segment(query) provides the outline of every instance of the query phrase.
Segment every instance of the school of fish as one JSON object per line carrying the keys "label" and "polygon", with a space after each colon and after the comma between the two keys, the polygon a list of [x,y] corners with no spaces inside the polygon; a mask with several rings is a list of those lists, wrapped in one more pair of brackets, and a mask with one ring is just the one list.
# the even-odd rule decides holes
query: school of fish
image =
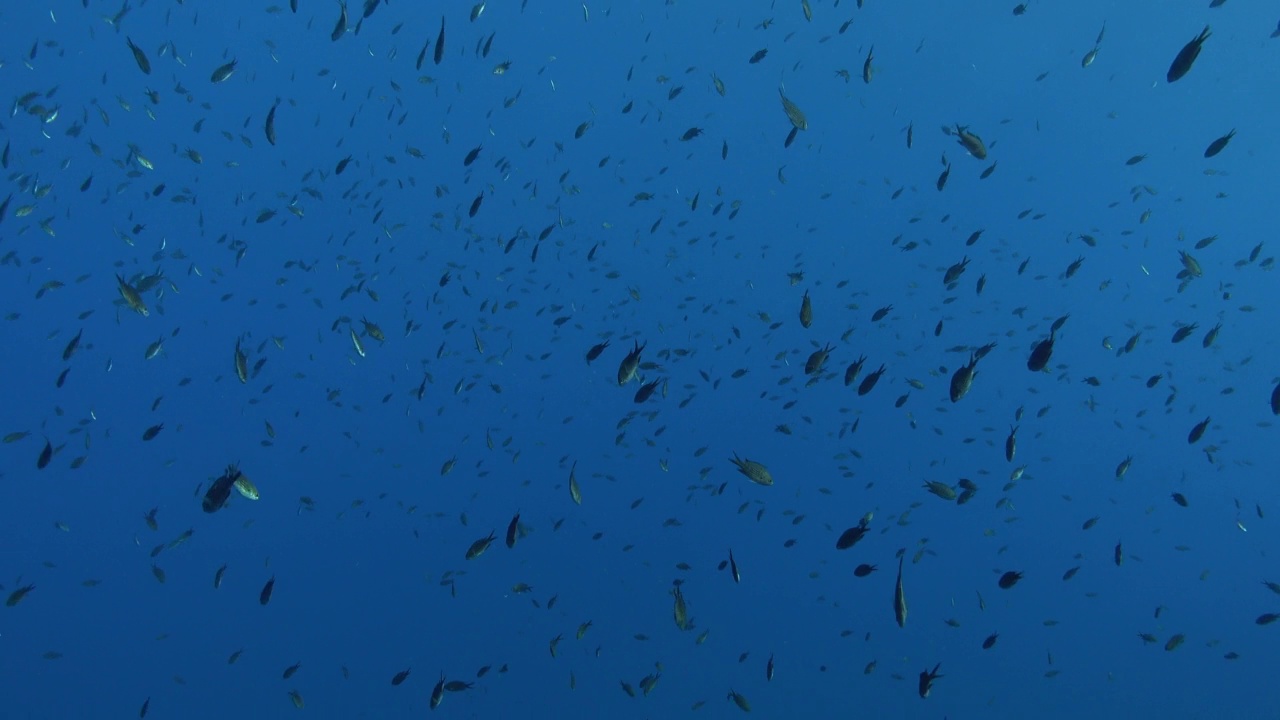
{"label": "school of fish", "polygon": [[[462,714],[669,717],[724,712],[815,718],[847,713],[1039,717],[1016,685],[1049,707],[1097,688],[1184,682],[1168,654],[1193,654],[1196,667],[1228,662],[1244,686],[1269,675],[1275,652],[1254,639],[1280,615],[1280,571],[1269,563],[1274,419],[1280,412],[1268,238],[1236,217],[1269,202],[1270,190],[1234,178],[1270,168],[1270,139],[1245,106],[1276,92],[1239,81],[1232,61],[1277,52],[1245,3],[1199,0],[1140,25],[1105,3],[930,6],[935,26],[889,0],[780,0],[768,4],[475,2],[281,0],[280,4],[76,0],[22,9],[0,64],[10,102],[0,156],[0,252],[8,357],[0,482],[13,488],[0,521],[49,520],[35,538],[0,534],[0,655],[17,673],[67,667],[66,695],[128,691],[132,707],[95,706],[105,716],[276,715],[288,711]],[[51,708],[16,683],[1,703],[70,718],[71,699]],[[132,656],[164,656],[169,677],[123,672]],[[951,22],[983,26],[981,37],[949,32]],[[189,627],[156,619],[180,606]]]}

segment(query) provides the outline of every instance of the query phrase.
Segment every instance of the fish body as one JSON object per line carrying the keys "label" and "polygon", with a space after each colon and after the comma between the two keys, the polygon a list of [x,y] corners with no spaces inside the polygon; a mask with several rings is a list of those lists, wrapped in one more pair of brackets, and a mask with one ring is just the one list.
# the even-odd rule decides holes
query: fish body
{"label": "fish body", "polygon": [[148,317],[150,313],[143,300],[140,293],[121,276],[117,273],[118,288],[118,292],[129,308],[144,317]]}
{"label": "fish body", "polygon": [[905,626],[908,610],[903,586],[902,573],[904,557],[900,556],[893,603],[894,607],[895,620],[900,628]]}
{"label": "fish body", "polygon": [[935,665],[932,671],[926,670],[921,672],[919,676],[918,692],[921,699],[927,698],[930,694],[933,682],[942,677],[939,673],[940,663]]}
{"label": "fish body", "polygon": [[1211,158],[1215,156],[1225,149],[1230,141],[1236,135],[1236,130],[1232,129],[1230,132],[1214,140],[1206,149],[1203,154],[1205,158]]}
{"label": "fish body", "polygon": [[863,379],[858,388],[858,395],[861,396],[868,394],[876,385],[886,370],[886,366],[881,365],[878,369],[870,373]]}
{"label": "fish body", "polygon": [[1168,83],[1173,83],[1185,76],[1190,70],[1201,51],[1203,44],[1211,35],[1210,26],[1206,25],[1199,36],[1187,43],[1178,53],[1168,69],[1166,77]]}
{"label": "fish body", "polygon": [[202,501],[202,507],[205,513],[213,513],[222,508],[229,497],[232,487],[241,474],[236,466],[232,465],[227,468],[225,472],[210,485]]}
{"label": "fish body", "polygon": [[983,160],[987,158],[987,148],[981,138],[975,134],[969,131],[967,126],[961,126],[957,124],[955,132],[958,138],[958,142],[962,146],[976,159]]}
{"label": "fish body", "polygon": [[131,51],[137,65],[143,73],[149,75],[151,72],[151,65],[147,57],[143,51],[127,37],[126,39],[128,46]]}
{"label": "fish body", "polygon": [[1055,338],[1053,332],[1049,337],[1037,343],[1028,359],[1027,364],[1028,369],[1034,372],[1039,372],[1045,369],[1052,355]]}
{"label": "fish body", "polygon": [[210,78],[211,82],[215,84],[221,83],[230,78],[235,71],[238,61],[234,59],[220,66],[213,71]]}
{"label": "fish body", "polygon": [[737,468],[740,473],[752,481],[760,485],[771,486],[774,481],[767,467],[760,463],[747,459],[740,459],[735,452],[735,456],[729,459]]}
{"label": "fish body", "polygon": [[795,129],[800,130],[808,130],[808,125],[807,118],[797,105],[790,100],[783,92],[780,87],[779,93],[784,112]]}
{"label": "fish body", "polygon": [[640,356],[647,344],[643,345],[635,341],[633,346],[633,350],[628,353],[620,364],[617,375],[618,386],[623,386],[636,377],[636,374],[640,364]]}
{"label": "fish body", "polygon": [[949,396],[952,403],[958,402],[961,399],[968,393],[976,376],[976,367],[977,359],[972,353],[968,364],[962,366],[956,370],[951,379]]}

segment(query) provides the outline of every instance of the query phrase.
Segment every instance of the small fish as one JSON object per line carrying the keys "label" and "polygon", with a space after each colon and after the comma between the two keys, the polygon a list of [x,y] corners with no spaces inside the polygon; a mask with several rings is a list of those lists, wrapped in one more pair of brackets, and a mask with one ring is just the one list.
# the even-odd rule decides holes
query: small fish
{"label": "small fish", "polygon": [[1007,571],[998,579],[998,586],[1003,589],[1010,589],[1016,585],[1023,577],[1023,573],[1016,571]]}
{"label": "small fish", "polygon": [[29,593],[35,589],[35,584],[18,587],[8,595],[6,602],[6,607],[16,607]]}
{"label": "small fish", "polygon": [[42,469],[46,468],[50,462],[52,458],[54,450],[49,440],[46,439],[46,443],[39,455],[37,461],[37,468]]}
{"label": "small fish", "polygon": [[924,699],[928,697],[931,692],[933,681],[945,676],[939,675],[940,663],[935,665],[932,671],[926,670],[921,672],[919,676],[918,691],[920,698]]}
{"label": "small fish", "polygon": [[473,542],[465,553],[465,559],[469,560],[477,558],[485,552],[495,539],[495,534],[491,532],[487,537],[479,539]]}
{"label": "small fish", "polygon": [[800,130],[808,130],[808,125],[807,118],[797,105],[790,100],[783,92],[781,88],[779,88],[780,99],[785,113],[795,129]]}
{"label": "small fish", "polygon": [[340,2],[340,14],[331,33],[331,41],[336,42],[346,34],[348,23],[347,7],[345,2]]}
{"label": "small fish", "polygon": [[275,126],[275,122],[276,112],[279,106],[280,102],[278,97],[267,114],[264,126],[264,131],[266,138],[270,145],[275,146],[277,137]]}
{"label": "small fish", "polygon": [[771,486],[774,481],[772,476],[767,467],[760,463],[747,459],[740,459],[735,452],[734,457],[729,459],[737,468],[740,473],[755,483],[766,486]]}
{"label": "small fish", "polygon": [[212,73],[210,78],[212,83],[216,84],[224,82],[230,78],[234,74],[237,64],[237,59],[232,59],[231,61],[216,68]]}
{"label": "small fish", "polygon": [[1230,141],[1236,135],[1236,130],[1232,129],[1230,132],[1214,140],[1204,151],[1204,158],[1211,158],[1217,155],[1225,149]]}
{"label": "small fish", "polygon": [[78,348],[83,334],[83,328],[81,328],[73,338],[68,343],[65,347],[61,358],[65,361],[69,361]]}
{"label": "small fish", "polygon": [[586,354],[586,362],[589,364],[600,356],[609,345],[609,341],[604,341],[606,342],[596,344],[591,347]]}
{"label": "small fish", "polygon": [[955,129],[955,133],[958,138],[959,144],[963,147],[974,157],[979,160],[985,160],[987,156],[987,148],[981,138],[975,134],[969,131],[967,126],[961,126],[957,124]]}
{"label": "small fish", "polygon": [[132,53],[136,63],[140,70],[145,74],[149,75],[151,72],[151,65],[145,53],[127,37],[126,39],[128,46]]}
{"label": "small fish", "polygon": [[617,375],[618,386],[623,386],[636,377],[637,372],[640,364],[640,357],[647,344],[642,345],[638,341],[634,341],[633,346],[633,350],[628,353],[620,364]]}
{"label": "small fish", "polygon": [[895,587],[894,598],[894,607],[895,619],[900,628],[905,627],[905,624],[908,612],[903,585],[902,574],[904,555],[899,555],[899,565]]}
{"label": "small fish", "polygon": [[1178,53],[1168,69],[1166,78],[1168,83],[1173,83],[1185,76],[1190,70],[1201,51],[1203,43],[1211,36],[1210,26],[1206,25],[1199,36],[1187,43]]}
{"label": "small fish", "polygon": [[518,511],[510,520],[505,536],[505,543],[508,548],[513,548],[517,541],[518,537],[518,531],[520,516]]}
{"label": "small fish", "polygon": [[128,307],[144,317],[148,317],[150,313],[143,300],[139,292],[121,276],[117,273],[118,291]]}
{"label": "small fish", "polygon": [[445,19],[442,15],[441,25],[434,51],[434,62],[437,66],[442,63],[445,49]]}
{"label": "small fish", "polygon": [[1055,337],[1052,331],[1049,337],[1037,343],[1027,361],[1027,368],[1033,372],[1039,372],[1044,370],[1050,360],[1053,350]]}

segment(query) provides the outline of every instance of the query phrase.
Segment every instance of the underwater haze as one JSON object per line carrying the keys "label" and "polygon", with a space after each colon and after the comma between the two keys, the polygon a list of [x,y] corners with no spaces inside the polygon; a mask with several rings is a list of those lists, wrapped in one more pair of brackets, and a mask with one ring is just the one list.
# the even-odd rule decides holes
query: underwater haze
{"label": "underwater haze", "polygon": [[1260,718],[1280,716],[1274,681],[1280,634],[1278,359],[1274,221],[1280,50],[1274,7],[1242,0],[958,2],[936,0],[618,1],[53,0],[1,8],[0,288],[4,401],[0,406],[0,716],[7,718],[446,717],[473,718]]}

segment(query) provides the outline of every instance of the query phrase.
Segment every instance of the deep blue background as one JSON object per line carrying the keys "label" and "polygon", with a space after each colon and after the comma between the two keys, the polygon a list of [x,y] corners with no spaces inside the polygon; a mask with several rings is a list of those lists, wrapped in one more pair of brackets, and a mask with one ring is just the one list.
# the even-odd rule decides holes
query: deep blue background
{"label": "deep blue background", "polygon": [[[20,108],[3,120],[9,207],[0,225],[5,433],[31,433],[0,448],[0,586],[37,588],[0,615],[0,673],[5,717],[127,717],[150,697],[149,717],[268,717],[292,713],[292,688],[319,717],[421,716],[440,673],[476,686],[447,696],[438,713],[470,717],[677,717],[737,717],[731,687],[763,717],[1274,716],[1275,629],[1254,622],[1280,602],[1261,582],[1280,578],[1271,556],[1277,454],[1268,400],[1275,381],[1274,222],[1276,19],[1255,3],[1034,3],[1018,18],[1009,3],[815,2],[809,23],[797,3],[594,3],[492,2],[474,23],[464,3],[449,3],[444,62],[432,63],[441,7],[407,0],[381,5],[358,33],[330,41],[337,3],[172,2],[137,3],[116,27],[117,3],[52,1],[0,9],[0,97],[59,109],[51,123]],[[263,494],[205,515],[199,494],[235,461]],[[647,343],[641,375],[667,383],[644,407],[615,372],[633,341]],[[136,276],[163,270],[146,319],[120,306],[114,275]],[[968,350],[994,341],[968,397],[950,404],[946,384]],[[889,371],[867,397],[842,384],[844,367],[861,354]],[[1189,75],[1167,85],[1168,62],[1207,23],[1214,31]],[[982,487],[970,504],[945,504],[920,485],[968,477]],[[1029,349],[1066,313],[1048,373],[1026,371]],[[892,619],[895,553],[906,550],[907,627]],[[980,163],[938,128],[967,124],[991,149]],[[735,453],[767,464],[777,484],[752,485],[725,460]],[[358,358],[347,329],[365,317],[387,332]],[[872,533],[852,550],[836,552],[834,538],[870,511]],[[779,85],[810,120],[790,149]],[[669,589],[679,579],[697,627],[676,629]],[[810,387],[802,369],[810,351],[833,344],[827,372]],[[1195,254],[1206,273],[1179,293],[1179,249]],[[658,664],[663,677],[649,697],[627,698],[618,682],[634,686]],[[232,366],[237,338],[261,370],[241,385]],[[917,673],[941,661],[943,675],[925,702],[916,697]],[[973,261],[953,291],[942,286],[944,269],[967,255]],[[500,537],[517,510],[528,534],[510,551]],[[1002,443],[1021,406],[1018,457],[1006,463]],[[240,63],[229,81],[213,86],[209,73],[232,57]],[[262,123],[277,97],[277,145],[267,145]],[[1239,135],[1212,161],[1203,148],[1234,127]],[[492,530],[499,542],[474,561],[463,553]],[[1079,64],[1105,21],[1107,34],[1091,68]],[[796,321],[803,291],[814,299],[814,327]],[[150,56],[152,74],[138,71],[126,35]],[[45,437],[58,449],[48,469],[35,469]],[[716,567],[733,548],[743,582]],[[585,501],[573,505],[567,483],[573,463]],[[954,166],[944,192],[934,189],[943,156]],[[1212,426],[1194,447],[1186,433],[1207,415]],[[1026,577],[1007,592],[995,580],[1011,568]],[[861,62],[874,44],[875,77],[864,85]],[[611,347],[589,367],[583,353],[605,338]],[[1186,321],[1200,329],[1179,346],[1169,338]],[[83,328],[81,349],[65,364],[62,349]],[[1137,351],[1118,357],[1115,348],[1141,330]],[[274,575],[274,598],[262,608],[257,592]],[[1201,348],[1204,331],[1221,321],[1217,344]],[[145,347],[163,336],[165,353],[146,361]],[[148,556],[191,527],[188,543]],[[851,575],[860,561],[880,566],[868,579]]]}

